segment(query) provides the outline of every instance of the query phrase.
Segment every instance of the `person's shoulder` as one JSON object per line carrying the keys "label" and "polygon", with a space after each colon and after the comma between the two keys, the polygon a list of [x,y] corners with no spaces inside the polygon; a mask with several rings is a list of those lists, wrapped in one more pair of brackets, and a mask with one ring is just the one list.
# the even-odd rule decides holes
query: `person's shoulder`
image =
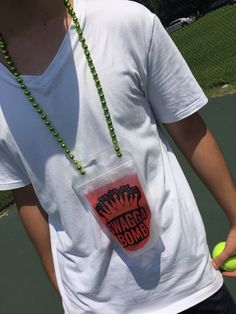
{"label": "person's shoulder", "polygon": [[103,13],[107,14],[116,12],[117,14],[121,13],[125,14],[132,13],[146,14],[144,13],[150,12],[146,7],[139,3],[134,1],[124,0],[79,0],[81,1],[77,3],[80,5],[81,3],[85,9],[86,8],[90,10],[103,12]]}
{"label": "person's shoulder", "polygon": [[87,15],[92,16],[98,20],[102,21],[106,24],[112,23],[112,25],[118,24],[124,27],[128,26],[131,30],[132,26],[145,28],[145,26],[152,24],[153,18],[153,14],[144,6],[134,1],[124,0],[82,0],[82,3]]}

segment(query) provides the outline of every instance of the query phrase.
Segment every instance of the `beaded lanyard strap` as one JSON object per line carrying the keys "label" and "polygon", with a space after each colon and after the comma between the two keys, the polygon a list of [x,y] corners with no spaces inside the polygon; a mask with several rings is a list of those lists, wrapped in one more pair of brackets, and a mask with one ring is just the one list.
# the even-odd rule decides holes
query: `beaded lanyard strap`
{"label": "beaded lanyard strap", "polygon": [[[23,79],[20,74],[17,70],[11,58],[7,49],[6,43],[0,32],[0,48],[7,63],[11,72],[14,76],[20,87],[24,93],[27,98],[29,102],[39,115],[44,122],[46,126],[53,135],[63,150],[66,156],[68,156],[73,163],[80,174],[83,175],[85,174],[85,170],[80,163],[71,152],[66,143],[65,143],[53,124],[49,119],[39,104],[31,94],[28,88],[24,83]],[[105,118],[112,142],[117,157],[121,157],[122,155],[117,139],[111,117],[100,81],[95,67],[89,51],[88,46],[82,32],[78,19],[74,10],[72,6],[68,0],[64,0],[65,7],[72,18],[75,28],[78,34],[79,40],[82,46],[87,62],[88,66],[93,77]]]}

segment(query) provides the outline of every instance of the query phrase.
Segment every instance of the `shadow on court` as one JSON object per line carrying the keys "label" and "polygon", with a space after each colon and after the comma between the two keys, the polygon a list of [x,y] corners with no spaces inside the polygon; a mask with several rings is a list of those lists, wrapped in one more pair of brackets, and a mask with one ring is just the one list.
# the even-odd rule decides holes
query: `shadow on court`
{"label": "shadow on court", "polygon": [[[11,209],[8,216],[3,217],[0,221],[0,246],[1,250],[0,265],[1,278],[0,283],[0,313],[5,314],[63,314],[59,300],[49,284],[46,276],[43,271],[37,256],[20,223],[15,209]],[[236,143],[235,139],[236,135],[236,94],[218,98],[210,99],[209,104],[201,111],[202,115],[217,138],[225,155],[234,177],[236,180]],[[206,228],[210,251],[216,243],[225,240],[228,228],[228,223],[222,211],[209,193],[203,186],[179,152],[177,150],[177,154],[195,195],[201,211]],[[225,281],[236,301],[236,279],[226,279]]]}

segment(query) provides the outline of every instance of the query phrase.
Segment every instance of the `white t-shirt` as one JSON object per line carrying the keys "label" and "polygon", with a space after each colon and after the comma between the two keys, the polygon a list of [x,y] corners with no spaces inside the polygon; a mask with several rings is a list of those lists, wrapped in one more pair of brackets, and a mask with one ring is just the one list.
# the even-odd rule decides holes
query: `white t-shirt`
{"label": "white t-shirt", "polygon": [[[178,313],[203,300],[218,290],[222,284],[222,277],[211,265],[203,224],[193,196],[177,161],[158,123],[168,123],[180,120],[199,110],[208,101],[180,54],[156,17],[145,8],[135,2],[102,0],[76,0],[74,5],[105,93],[118,139],[122,142],[121,149],[129,149],[138,167],[140,177],[146,182],[153,200],[151,205],[156,208],[152,219],[157,219],[160,227],[160,239],[155,249],[147,251],[142,261],[137,258],[127,258],[119,255],[92,215],[83,208],[72,186],[73,182],[80,180],[80,176],[37,114],[29,104],[14,78],[4,66],[0,64],[0,190],[13,189],[32,184],[44,209],[48,213],[54,262],[65,313],[70,314],[137,314]],[[71,25],[54,59],[41,76],[24,76],[25,82],[74,154],[81,160],[111,145],[110,138],[98,98],[97,92],[74,26]]]}

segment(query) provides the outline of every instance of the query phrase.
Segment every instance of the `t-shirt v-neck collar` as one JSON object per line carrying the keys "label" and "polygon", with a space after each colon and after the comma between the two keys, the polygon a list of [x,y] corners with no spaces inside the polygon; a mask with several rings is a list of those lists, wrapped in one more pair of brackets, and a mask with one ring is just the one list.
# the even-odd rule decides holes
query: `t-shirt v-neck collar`
{"label": "t-shirt v-neck collar", "polygon": [[[64,62],[71,50],[73,50],[73,45],[74,41],[73,39],[77,35],[75,27],[72,20],[71,23],[67,30],[63,39],[55,55],[51,61],[42,74],[38,75],[22,75],[22,77],[27,86],[36,87],[41,87],[50,84],[54,79]],[[9,82],[13,85],[18,85],[15,78],[5,66],[0,62],[0,79],[1,77]],[[78,9],[78,1],[74,0],[74,9],[79,20],[82,28],[83,23],[81,14],[79,14],[81,6],[80,5]]]}

